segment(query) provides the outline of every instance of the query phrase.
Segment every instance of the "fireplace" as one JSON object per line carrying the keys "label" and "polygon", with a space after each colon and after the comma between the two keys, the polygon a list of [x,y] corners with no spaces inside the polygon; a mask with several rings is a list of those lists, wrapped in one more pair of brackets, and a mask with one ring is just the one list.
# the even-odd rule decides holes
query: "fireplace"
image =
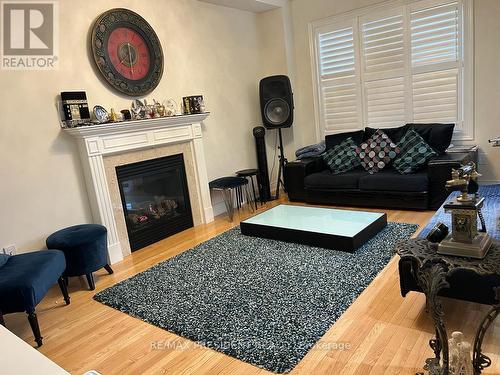
{"label": "fireplace", "polygon": [[117,176],[131,251],[135,251],[188,228],[193,227],[193,219],[190,201],[183,154],[169,156],[116,167]]}
{"label": "fireplace", "polygon": [[119,123],[97,125],[63,129],[62,131],[76,140],[80,153],[89,199],[93,222],[104,225],[108,231],[108,252],[110,263],[113,264],[120,261],[131,252],[128,232],[117,175],[117,167],[178,154],[183,154],[185,168],[187,179],[192,217],[194,225],[212,222],[214,218],[209,188],[204,152],[202,124],[210,113],[204,113],[148,119],[127,121]]}

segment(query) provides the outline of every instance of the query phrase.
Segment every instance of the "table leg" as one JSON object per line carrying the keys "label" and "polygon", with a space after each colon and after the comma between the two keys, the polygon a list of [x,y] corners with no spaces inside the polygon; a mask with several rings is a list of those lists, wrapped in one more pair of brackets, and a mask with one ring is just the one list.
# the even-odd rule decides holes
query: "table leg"
{"label": "table leg", "polygon": [[495,289],[497,298],[499,302],[497,305],[493,306],[481,323],[476,335],[474,343],[473,360],[474,374],[481,374],[482,370],[483,370],[491,365],[491,359],[482,353],[482,343],[485,335],[487,331],[490,326],[495,320],[500,313],[500,287]]}
{"label": "table leg", "polygon": [[223,189],[222,192],[223,198],[230,221],[233,221],[233,213],[234,209],[233,202],[233,198],[232,190],[230,189]]}
{"label": "table leg", "polygon": [[256,211],[258,208],[256,196],[255,186],[254,184],[254,180],[253,176],[250,176],[250,178],[252,186],[253,195],[253,199],[255,206]]}
{"label": "table leg", "polygon": [[238,185],[235,189],[236,201],[236,205],[237,209],[240,209],[240,188]]}
{"label": "table leg", "polygon": [[250,208],[252,209],[252,212],[254,212],[253,206],[251,200],[250,192],[249,191],[249,187],[247,183],[243,188],[245,191],[246,199]]}
{"label": "table leg", "polygon": [[442,289],[449,288],[450,284],[446,281],[447,267],[442,263],[429,262],[423,265],[417,272],[417,279],[419,284],[426,296],[426,306],[428,311],[433,319],[436,332],[436,337],[430,340],[429,344],[436,357],[427,359],[424,369],[429,371],[430,375],[440,375],[449,373],[449,357],[448,338],[445,325],[443,320],[444,314],[444,310],[438,294]]}

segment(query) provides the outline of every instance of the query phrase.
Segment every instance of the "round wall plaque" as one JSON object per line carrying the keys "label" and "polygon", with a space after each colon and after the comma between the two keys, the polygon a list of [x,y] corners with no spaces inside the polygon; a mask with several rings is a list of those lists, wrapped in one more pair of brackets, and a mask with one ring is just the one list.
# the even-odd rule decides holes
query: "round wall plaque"
{"label": "round wall plaque", "polygon": [[161,44],[155,32],[146,20],[136,13],[128,9],[116,8],[108,11],[99,16],[93,27],[91,40],[94,59],[97,66],[104,79],[115,89],[129,96],[142,96],[152,91],[160,82],[163,72],[163,54]]}

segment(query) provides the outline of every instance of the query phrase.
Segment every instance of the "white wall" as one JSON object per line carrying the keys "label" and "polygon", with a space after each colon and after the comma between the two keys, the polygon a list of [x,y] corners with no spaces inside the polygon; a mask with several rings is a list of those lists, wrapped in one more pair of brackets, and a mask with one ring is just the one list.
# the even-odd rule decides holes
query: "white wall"
{"label": "white wall", "polygon": [[[292,39],[291,30],[291,21],[288,9],[285,7],[265,12],[260,14],[258,19],[261,42],[261,55],[263,66],[262,74],[261,78],[274,75],[284,74],[289,76],[292,82],[292,89],[294,89],[294,70],[293,72],[294,57],[292,53],[293,47],[290,42]],[[266,141],[269,169],[272,170],[271,183],[272,191],[277,180],[278,164],[276,153],[277,130],[266,130]],[[295,151],[294,132],[295,123],[291,128],[282,129],[285,156],[293,161]]]}
{"label": "white wall", "polygon": [[492,148],[486,140],[500,136],[500,107],[499,103],[500,79],[498,72],[500,57],[500,47],[499,43],[500,37],[500,0],[475,0],[474,12],[475,16],[475,141],[480,147],[480,171],[483,175],[482,181],[493,183],[500,183],[500,148]]}
{"label": "white wall", "polygon": [[[480,171],[483,175],[482,181],[487,183],[500,182],[500,150],[491,148],[486,140],[500,134],[500,107],[498,103],[498,93],[500,85],[500,77],[498,73],[498,62],[500,58],[499,36],[500,32],[500,0],[475,0],[474,10],[475,28],[475,138],[472,143],[480,145]],[[314,115],[313,90],[308,28],[310,22],[381,2],[380,0],[291,0],[291,8],[295,49],[296,78],[295,87],[296,111],[297,125],[294,130],[295,145],[298,147],[316,142]]]}
{"label": "white wall", "polygon": [[[98,104],[119,110],[129,107],[130,98],[119,95],[98,78],[88,49],[90,28],[97,16],[106,10],[116,7],[125,7],[137,12],[150,22],[160,38],[165,56],[165,71],[161,83],[148,98],[173,98],[179,102],[181,96],[203,94],[211,114],[205,124],[204,138],[209,179],[231,174],[240,169],[256,166],[252,128],[261,123],[258,100],[258,80],[267,73],[268,66],[262,54],[272,52],[264,45],[262,36],[274,25],[260,19],[261,15],[191,0],[101,0],[86,1],[60,0],[60,68],[56,71],[0,71],[0,192],[2,211],[0,218],[0,247],[15,243],[22,252],[42,248],[47,235],[62,227],[92,221],[80,162],[74,142],[59,130],[59,115],[55,107],[56,96],[63,90],[86,90],[90,106]],[[286,73],[286,66],[280,58],[274,58],[273,73]]]}

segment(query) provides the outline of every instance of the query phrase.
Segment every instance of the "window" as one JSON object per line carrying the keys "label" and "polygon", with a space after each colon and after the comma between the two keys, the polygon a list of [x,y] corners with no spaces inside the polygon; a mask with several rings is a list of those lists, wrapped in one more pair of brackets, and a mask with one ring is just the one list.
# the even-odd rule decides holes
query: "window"
{"label": "window", "polygon": [[426,123],[456,123],[455,140],[473,140],[472,68],[472,27],[471,23],[472,0],[397,0],[316,22],[310,28],[314,74],[317,129],[319,137],[334,133],[361,129],[367,126],[379,128],[398,126],[411,122]]}

